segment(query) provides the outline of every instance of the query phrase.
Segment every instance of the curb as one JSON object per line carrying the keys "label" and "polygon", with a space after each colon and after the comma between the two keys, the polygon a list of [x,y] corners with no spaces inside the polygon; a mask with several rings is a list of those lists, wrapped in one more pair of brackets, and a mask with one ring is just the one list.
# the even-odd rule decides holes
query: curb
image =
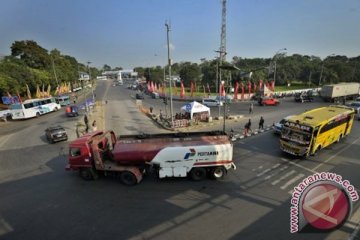
{"label": "curb", "polygon": [[234,141],[239,140],[237,139],[242,139],[253,136],[263,133],[270,131],[272,129],[272,125],[267,125],[264,129],[264,130],[255,129],[255,130],[250,133],[246,134],[239,134],[241,133],[234,134],[231,140]]}

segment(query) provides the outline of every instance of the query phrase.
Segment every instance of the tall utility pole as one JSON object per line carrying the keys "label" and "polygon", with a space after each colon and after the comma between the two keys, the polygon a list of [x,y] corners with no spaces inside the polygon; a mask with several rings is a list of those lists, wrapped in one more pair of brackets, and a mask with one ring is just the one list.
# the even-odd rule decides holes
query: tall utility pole
{"label": "tall utility pole", "polygon": [[166,28],[167,32],[167,37],[168,59],[169,78],[169,82],[170,100],[170,108],[171,122],[171,126],[174,127],[173,110],[172,93],[172,87],[171,70],[171,63],[170,52],[170,48],[169,35],[170,27],[168,23],[165,23]]}
{"label": "tall utility pole", "polygon": [[222,13],[221,30],[221,36],[220,51],[220,61],[225,61],[226,59],[226,0],[222,0]]}

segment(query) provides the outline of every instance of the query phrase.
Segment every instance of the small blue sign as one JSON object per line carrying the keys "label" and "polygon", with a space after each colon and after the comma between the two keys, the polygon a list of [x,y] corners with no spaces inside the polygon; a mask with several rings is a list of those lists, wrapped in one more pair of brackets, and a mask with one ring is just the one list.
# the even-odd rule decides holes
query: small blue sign
{"label": "small blue sign", "polygon": [[191,104],[186,104],[186,111],[191,111]]}

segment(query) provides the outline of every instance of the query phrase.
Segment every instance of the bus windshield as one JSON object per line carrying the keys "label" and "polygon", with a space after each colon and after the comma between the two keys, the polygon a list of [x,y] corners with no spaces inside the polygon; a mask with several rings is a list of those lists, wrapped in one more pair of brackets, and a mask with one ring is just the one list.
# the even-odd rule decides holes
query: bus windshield
{"label": "bus windshield", "polygon": [[306,132],[298,131],[295,130],[290,128],[284,127],[282,131],[282,138],[288,140],[304,145],[309,145],[311,140],[311,133]]}

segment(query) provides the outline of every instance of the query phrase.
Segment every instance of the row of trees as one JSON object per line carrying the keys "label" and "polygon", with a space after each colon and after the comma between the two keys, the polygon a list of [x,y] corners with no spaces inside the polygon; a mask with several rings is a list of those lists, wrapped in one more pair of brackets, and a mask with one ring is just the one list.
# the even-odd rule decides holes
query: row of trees
{"label": "row of trees", "polygon": [[[273,80],[275,75],[276,81],[276,85],[299,84],[313,86],[341,82],[360,81],[360,56],[351,58],[347,58],[346,56],[334,55],[329,56],[322,60],[320,57],[296,54],[288,56],[282,53],[272,58],[255,58],[249,59],[238,57],[233,57],[232,61],[223,63],[221,69],[221,76],[222,80],[226,80],[233,85],[235,81],[248,81],[251,75],[251,81],[258,83],[261,80]],[[218,67],[219,63],[217,59],[211,60],[203,60],[200,64],[188,62],[173,63],[172,68],[172,74],[180,76],[186,86],[190,86],[190,82],[193,81],[198,85],[205,85],[209,84],[214,89],[217,83],[218,75]],[[139,67],[135,69],[139,74],[149,80],[160,83],[164,80],[164,73],[167,74],[167,69],[157,65],[156,67],[148,68]],[[236,66],[231,70],[226,70],[232,66]],[[276,68],[276,75],[274,73]],[[235,70],[236,68],[241,70]]]}
{"label": "row of trees", "polygon": [[18,91],[21,95],[25,95],[26,91],[26,85],[28,85],[31,92],[33,93],[36,91],[36,87],[44,85],[46,86],[50,85],[53,90],[59,85],[64,83],[69,84],[74,87],[79,84],[79,72],[90,72],[91,76],[97,76],[100,72],[97,68],[93,67],[88,68],[85,64],[80,63],[72,56],[61,54],[60,50],[54,49],[49,51],[38,45],[35,41],[29,40],[25,40],[23,41],[15,41],[11,46],[11,55],[3,57],[0,61],[0,96],[4,96],[8,92],[14,94]]}
{"label": "row of trees", "polygon": [[[235,81],[248,81],[250,76],[246,73],[252,72],[251,81],[256,83],[262,80],[273,80],[275,68],[276,70],[276,85],[282,85],[295,83],[299,84],[315,86],[332,83],[356,81],[360,82],[360,56],[349,58],[345,56],[337,55],[331,55],[322,60],[320,57],[296,54],[289,56],[282,53],[272,58],[255,58],[249,59],[234,56],[231,61],[222,63],[221,79],[226,80],[229,85],[233,85]],[[57,48],[50,51],[42,47],[32,40],[24,40],[22,41],[15,41],[11,46],[11,55],[3,57],[0,61],[0,95],[3,96],[8,92],[18,91],[22,95],[26,94],[26,83],[32,92],[36,91],[36,86],[41,85],[46,86],[50,84],[53,89],[62,83],[67,83],[73,86],[79,84],[79,72],[89,72],[92,77],[100,75],[102,71],[117,70],[121,70],[121,67],[112,68],[106,64],[100,69],[80,63],[74,57],[62,54]],[[215,59],[211,60],[202,59],[200,63],[184,62],[174,63],[172,66],[172,75],[178,75],[184,82],[185,86],[190,86],[191,80],[198,86],[209,84],[212,90],[215,90],[217,85],[219,60]],[[140,67],[133,69],[146,79],[157,83],[162,83],[168,71],[167,67],[156,66],[148,68]],[[225,66],[235,66],[238,70],[226,70],[222,68]]]}

